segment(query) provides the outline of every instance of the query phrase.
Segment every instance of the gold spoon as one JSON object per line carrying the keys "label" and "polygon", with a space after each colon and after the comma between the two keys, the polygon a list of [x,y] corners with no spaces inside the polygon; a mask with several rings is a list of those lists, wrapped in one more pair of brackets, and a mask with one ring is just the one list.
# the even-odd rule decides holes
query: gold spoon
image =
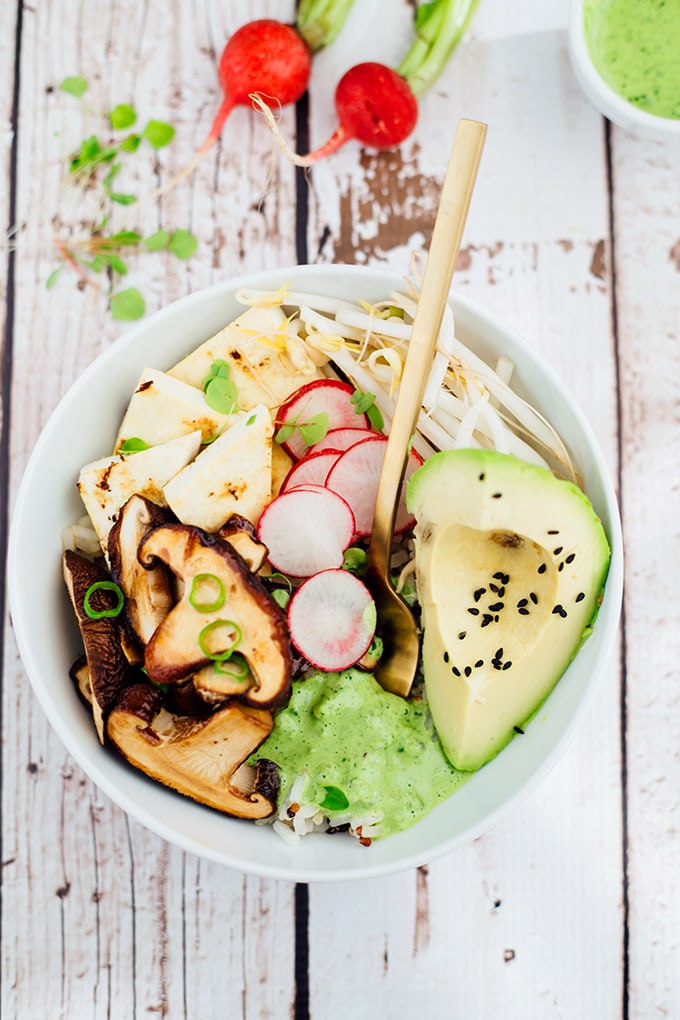
{"label": "gold spoon", "polygon": [[390,581],[390,565],[395,515],[404,476],[410,443],[416,428],[428,375],[431,367],[486,135],[486,124],[462,118],[457,127],[441,194],[419,298],[377,492],[374,519],[369,548],[366,581],[376,603],[380,635],[385,647],[376,671],[376,677],[385,690],[407,697],[413,683],[419,659],[419,633],[413,614],[403,599],[395,591]]}

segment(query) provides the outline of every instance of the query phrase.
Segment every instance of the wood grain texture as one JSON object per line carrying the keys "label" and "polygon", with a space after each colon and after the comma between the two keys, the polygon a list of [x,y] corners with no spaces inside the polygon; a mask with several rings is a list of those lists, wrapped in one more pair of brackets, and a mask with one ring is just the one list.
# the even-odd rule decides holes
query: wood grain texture
{"label": "wood grain texture", "polygon": [[[136,210],[144,230],[186,226],[199,236],[200,252],[186,263],[165,255],[131,259],[128,282],[143,289],[150,311],[227,275],[294,262],[302,248],[313,262],[363,261],[405,272],[412,253],[426,250],[455,122],[462,114],[489,122],[488,141],[456,275],[456,287],[512,325],[546,359],[578,400],[621,487],[627,568],[624,636],[568,750],[547,778],[482,837],[421,869],[369,882],[305,887],[246,877],[179,851],[128,818],[81,773],[52,733],[27,683],[7,616],[4,620],[2,730],[2,979],[0,1013],[9,1020],[40,1017],[88,1020],[254,1018],[427,1017],[493,1020],[639,1020],[680,1015],[679,900],[677,603],[665,565],[678,563],[678,377],[680,237],[680,152],[676,146],[638,142],[605,124],[582,96],[567,64],[565,0],[484,0],[455,59],[423,103],[417,132],[395,153],[371,153],[352,143],[303,178],[281,159],[253,114],[238,110],[195,174],[162,199]],[[215,65],[228,34],[252,17],[294,18],[294,1],[134,0],[44,0],[22,7],[16,177],[18,235],[13,277],[0,247],[0,307],[3,311],[3,395],[12,430],[2,436],[3,527],[28,453],[58,400],[86,365],[127,327],[110,321],[106,295],[79,289],[68,272],[49,293],[44,284],[55,263],[54,231],[66,237],[78,217],[61,192],[64,157],[115,102],[135,102],[143,116],[170,120],[178,130],[172,146],[131,164],[124,183],[142,195],[179,170],[203,141],[220,100]],[[297,115],[313,146],[331,133],[333,85],[344,69],[361,58],[397,63],[409,44],[412,5],[361,0],[336,44],[316,58],[310,96]],[[0,7],[0,221],[9,219],[17,3]],[[62,77],[80,72],[91,83],[85,107],[57,90]],[[297,113],[285,110],[280,129],[294,141]]]}

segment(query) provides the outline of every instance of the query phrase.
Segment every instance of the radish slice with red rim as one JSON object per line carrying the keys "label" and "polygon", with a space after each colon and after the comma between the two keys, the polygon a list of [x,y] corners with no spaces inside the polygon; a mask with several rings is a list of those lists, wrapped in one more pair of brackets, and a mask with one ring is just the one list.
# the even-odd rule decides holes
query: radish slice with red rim
{"label": "radish slice with red rim", "polygon": [[312,453],[319,453],[330,449],[342,452],[373,434],[365,428],[349,427],[343,427],[329,430],[326,436],[313,446],[310,451]]}
{"label": "radish slice with red rim", "polygon": [[322,570],[341,566],[345,549],[350,545],[355,531],[354,517],[349,505],[341,496],[326,488],[314,485],[292,489],[276,497],[261,514],[257,528],[258,539],[268,548],[268,559],[276,571],[295,577],[308,577]]}
{"label": "radish slice with red rim", "polygon": [[346,570],[330,569],[316,574],[303,583],[293,596],[288,607],[288,623],[292,643],[310,664],[325,671],[339,671],[354,665],[368,650],[374,635],[376,623],[376,607],[371,595],[363,582]]}
{"label": "radish slice with red rim", "polygon": [[[378,485],[388,436],[373,434],[345,451],[330,470],[326,479],[326,486],[342,496],[350,506],[355,518],[356,536],[365,537],[371,534]],[[395,533],[402,533],[415,522],[406,507],[403,485],[395,519]],[[422,465],[422,458],[412,449],[408,458],[404,482]]]}
{"label": "radish slice with red rim", "polygon": [[352,400],[355,390],[351,385],[340,380],[327,378],[312,381],[297,389],[280,407],[276,417],[277,425],[280,431],[288,426],[292,427],[292,432],[279,442],[286,452],[295,459],[302,458],[312,445],[306,441],[304,429],[317,419],[319,415],[326,414],[328,430],[344,427],[362,427],[368,430],[370,424],[366,414],[357,412]]}
{"label": "radish slice with red rim", "polygon": [[311,452],[306,455],[293,466],[284,480],[281,486],[280,492],[285,492],[301,485],[314,484],[323,486],[330,469],[341,455],[343,451],[327,449],[317,453],[313,447]]}

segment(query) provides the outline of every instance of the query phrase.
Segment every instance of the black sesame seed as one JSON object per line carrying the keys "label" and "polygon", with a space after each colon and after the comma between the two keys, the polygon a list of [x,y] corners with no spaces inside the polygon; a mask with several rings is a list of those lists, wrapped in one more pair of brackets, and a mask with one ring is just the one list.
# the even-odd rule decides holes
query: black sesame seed
{"label": "black sesame seed", "polygon": [[491,623],[494,617],[490,614],[484,614],[481,623],[481,627],[485,627]]}
{"label": "black sesame seed", "polygon": [[558,568],[558,572],[561,572],[564,568],[564,563],[563,561],[559,563]]}
{"label": "black sesame seed", "polygon": [[585,593],[581,592],[579,593],[578,593],[575,599],[575,603],[576,601],[577,603],[581,601],[585,598]]}
{"label": "black sesame seed", "polygon": [[443,661],[446,663],[450,662],[449,661],[449,655],[448,651],[444,651],[443,656]]}
{"label": "black sesame seed", "polygon": [[534,604],[538,604],[538,598],[535,592],[530,592],[529,596],[531,600]]}
{"label": "black sesame seed", "polygon": [[455,666],[453,666],[452,669],[452,673],[460,678],[461,674],[461,673],[459,669]]}
{"label": "black sesame seed", "polygon": [[505,594],[505,586],[501,586],[498,591],[498,595],[502,598]]}
{"label": "black sesame seed", "polygon": [[556,614],[563,618],[567,618],[567,614],[562,605],[558,604],[552,610],[552,614]]}
{"label": "black sesame seed", "polygon": [[483,666],[485,664],[484,663],[482,659],[478,659],[474,664],[475,668],[479,668]]}
{"label": "black sesame seed", "polygon": [[501,579],[502,583],[505,584],[509,583],[511,577],[507,574],[502,574]]}
{"label": "black sesame seed", "polygon": [[489,583],[489,590],[494,593],[498,593],[499,591],[499,586],[494,584]]}
{"label": "black sesame seed", "polygon": [[559,530],[555,529],[552,529],[547,531],[547,534],[552,535],[554,535],[559,534]]}
{"label": "black sesame seed", "polygon": [[516,733],[520,734],[524,734],[525,731],[519,726],[515,725],[513,728]]}
{"label": "black sesame seed", "polygon": [[498,612],[504,608],[504,602],[497,602],[488,606],[489,610],[494,613]]}
{"label": "black sesame seed", "polygon": [[496,615],[494,617],[494,622],[498,623],[499,621],[499,617],[500,616]]}
{"label": "black sesame seed", "polygon": [[463,640],[466,636],[466,631],[463,631],[458,634],[458,638],[459,640]]}
{"label": "black sesame seed", "polygon": [[464,667],[464,672],[466,677],[470,677],[472,670],[472,668],[468,665]]}
{"label": "black sesame seed", "polygon": [[528,600],[527,598],[523,598],[518,601],[517,606],[519,607],[523,607],[527,605],[528,604]]}
{"label": "black sesame seed", "polygon": [[485,472],[484,474],[483,472],[478,475],[479,481],[484,481],[485,477]]}
{"label": "black sesame seed", "polygon": [[483,594],[485,593],[486,589],[482,587],[475,590],[473,594],[474,602],[478,602]]}
{"label": "black sesame seed", "polygon": [[502,668],[504,671],[512,667],[512,663],[509,659],[503,664]]}
{"label": "black sesame seed", "polygon": [[496,658],[501,659],[503,655],[504,650],[503,647],[499,647],[496,651],[495,656]]}
{"label": "black sesame seed", "polygon": [[570,553],[565,559],[566,564],[570,564],[574,561],[575,557],[575,553]]}
{"label": "black sesame seed", "polygon": [[479,609],[476,607],[470,607],[466,610],[472,615],[479,615]]}
{"label": "black sesame seed", "polygon": [[500,661],[494,659],[493,661],[492,659],[492,665],[496,670],[500,670],[502,669],[502,665]]}
{"label": "black sesame seed", "polygon": [[519,615],[530,615],[530,610],[527,608],[523,607],[519,607],[517,611]]}
{"label": "black sesame seed", "polygon": [[544,564],[540,564],[537,570],[538,575],[539,574],[544,574],[547,568],[546,564],[542,563]]}
{"label": "black sesame seed", "polygon": [[553,554],[556,556],[560,554],[563,550],[563,546],[558,546],[553,550]]}
{"label": "black sesame seed", "polygon": [[494,579],[501,580],[501,581],[504,579],[505,575],[501,572],[497,572],[492,575]]}

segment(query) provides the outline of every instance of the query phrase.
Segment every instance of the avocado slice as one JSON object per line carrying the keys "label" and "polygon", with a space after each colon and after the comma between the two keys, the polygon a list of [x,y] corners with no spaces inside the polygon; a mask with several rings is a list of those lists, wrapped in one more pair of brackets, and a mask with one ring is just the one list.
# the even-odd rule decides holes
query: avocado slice
{"label": "avocado slice", "polygon": [[507,455],[486,450],[464,449],[434,454],[412,477],[407,486],[407,506],[417,519],[414,532],[418,591],[422,609],[424,677],[428,701],[439,738],[450,761],[458,770],[476,770],[494,757],[534,713],[553,688],[582,643],[597,612],[610,559],[609,544],[600,521],[584,493],[572,483],[558,479],[550,471]]}

